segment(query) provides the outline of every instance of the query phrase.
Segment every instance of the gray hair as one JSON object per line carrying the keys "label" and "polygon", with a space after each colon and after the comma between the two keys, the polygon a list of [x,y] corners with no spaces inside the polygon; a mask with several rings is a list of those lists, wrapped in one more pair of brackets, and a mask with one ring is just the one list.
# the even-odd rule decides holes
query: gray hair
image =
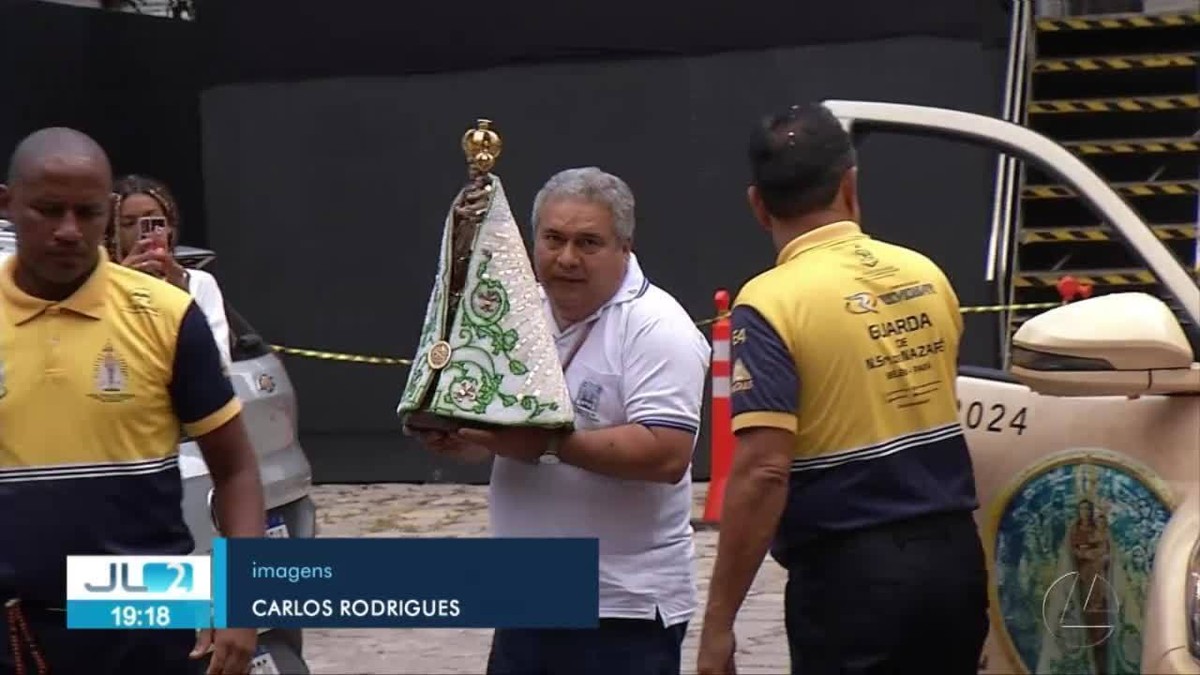
{"label": "gray hair", "polygon": [[635,228],[634,208],[635,202],[631,189],[622,179],[593,166],[567,169],[552,176],[539,191],[534,200],[531,222],[532,232],[536,235],[539,213],[545,201],[566,198],[575,198],[602,204],[608,207],[612,215],[614,229],[620,239],[632,241]]}

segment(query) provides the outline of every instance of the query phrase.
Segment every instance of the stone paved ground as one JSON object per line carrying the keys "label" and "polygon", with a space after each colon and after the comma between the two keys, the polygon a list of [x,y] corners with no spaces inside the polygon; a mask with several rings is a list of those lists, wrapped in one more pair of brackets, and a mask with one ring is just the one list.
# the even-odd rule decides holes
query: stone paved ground
{"label": "stone paved ground", "polygon": [[[461,485],[328,485],[315,488],[321,536],[387,537],[392,536],[487,536],[486,487]],[[314,675],[339,673],[394,673],[465,674],[484,672],[490,637],[489,630],[443,629],[401,630],[311,630],[305,632],[305,657]],[[739,674],[787,673],[788,661],[782,614],[782,596],[785,574],[770,560],[763,565],[737,623]],[[700,600],[703,607],[717,540],[716,530],[701,530],[696,534],[699,563]],[[698,619],[691,624],[684,646],[684,673],[694,673],[695,654],[700,627]],[[696,516],[702,513],[707,484],[696,484]]]}

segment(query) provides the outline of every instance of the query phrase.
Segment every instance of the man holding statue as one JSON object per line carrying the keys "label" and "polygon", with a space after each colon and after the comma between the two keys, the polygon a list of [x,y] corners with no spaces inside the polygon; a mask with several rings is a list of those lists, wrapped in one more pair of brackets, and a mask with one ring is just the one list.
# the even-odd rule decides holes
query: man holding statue
{"label": "man holding statue", "polygon": [[646,278],[632,249],[635,222],[633,194],[623,180],[594,167],[569,169],[553,175],[536,195],[532,215],[533,244],[532,269],[499,179],[489,172],[501,145],[485,121],[463,138],[473,177],[447,218],[440,265],[414,367],[397,412],[405,418],[405,429],[433,450],[468,461],[494,460],[490,483],[490,519],[494,537],[582,537],[599,539],[599,626],[594,630],[497,629],[488,662],[488,675],[511,673],[680,673],[681,644],[697,604],[691,506],[691,461],[699,425],[711,346],[679,302]]}

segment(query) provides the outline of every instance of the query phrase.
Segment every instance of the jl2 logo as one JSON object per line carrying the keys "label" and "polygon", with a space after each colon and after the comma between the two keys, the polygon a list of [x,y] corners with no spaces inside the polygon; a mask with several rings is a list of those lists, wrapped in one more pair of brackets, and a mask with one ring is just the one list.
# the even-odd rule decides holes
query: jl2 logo
{"label": "jl2 logo", "polygon": [[156,593],[170,593],[174,591],[192,591],[194,583],[194,571],[191,563],[158,563],[148,562],[141,565],[142,584],[138,585],[130,582],[130,563],[110,563],[108,579],[104,583],[96,584],[87,581],[84,585],[89,592],[106,593],[114,591]]}

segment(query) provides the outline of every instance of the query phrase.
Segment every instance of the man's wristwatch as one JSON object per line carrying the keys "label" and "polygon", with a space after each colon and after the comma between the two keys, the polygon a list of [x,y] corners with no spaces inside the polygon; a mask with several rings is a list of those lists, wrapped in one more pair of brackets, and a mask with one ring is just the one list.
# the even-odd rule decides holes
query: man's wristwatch
{"label": "man's wristwatch", "polygon": [[550,439],[546,449],[538,458],[539,463],[545,465],[550,465],[559,464],[561,460],[558,453],[563,436],[559,434],[555,434]]}

